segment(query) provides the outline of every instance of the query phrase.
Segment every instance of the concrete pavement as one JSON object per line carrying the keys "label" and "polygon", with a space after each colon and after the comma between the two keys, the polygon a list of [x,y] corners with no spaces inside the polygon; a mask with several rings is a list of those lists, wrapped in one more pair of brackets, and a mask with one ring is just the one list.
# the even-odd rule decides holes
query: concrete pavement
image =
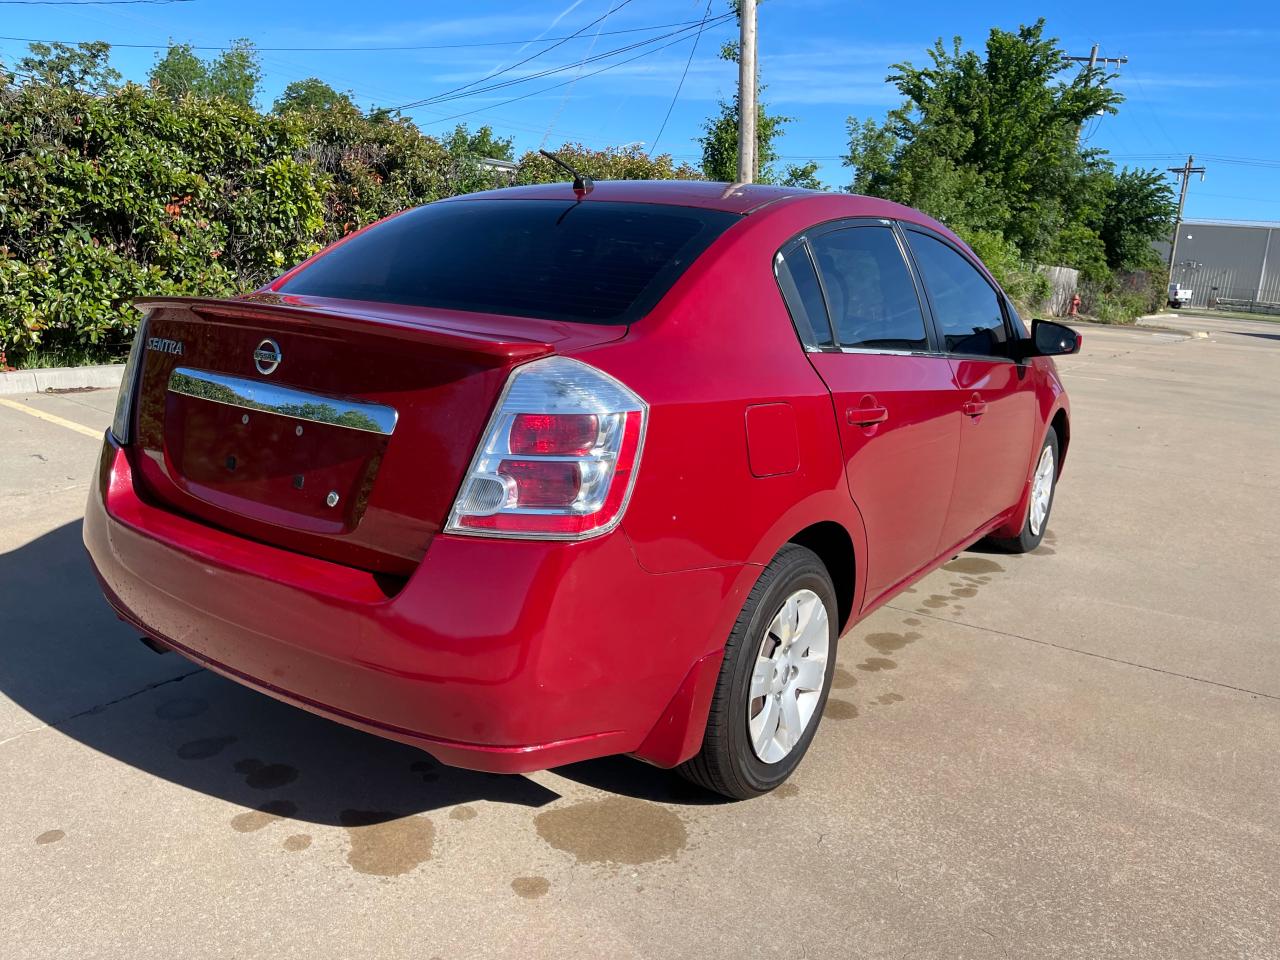
{"label": "concrete pavement", "polygon": [[1059,363],[1073,395],[1073,438],[1046,545],[1028,557],[968,552],[844,636],[830,712],[797,778],[769,798],[723,805],[667,774],[620,758],[509,779],[441,768],[413,749],[351,731],[252,693],[173,656],[152,655],[106,609],[83,557],[78,525],[97,442],[30,409],[98,432],[111,418],[110,392],[12,397],[0,410],[0,826],[0,958],[181,956],[194,957],[1065,957],[1280,957],[1280,601],[1274,583],[1280,555],[1280,377],[1280,326],[1217,321],[1204,341],[1139,329],[1087,329],[1084,354]]}

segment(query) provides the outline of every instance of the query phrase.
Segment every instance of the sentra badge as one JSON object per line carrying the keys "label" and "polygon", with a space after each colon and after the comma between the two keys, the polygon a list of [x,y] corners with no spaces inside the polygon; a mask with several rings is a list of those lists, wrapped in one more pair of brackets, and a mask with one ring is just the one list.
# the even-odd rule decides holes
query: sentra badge
{"label": "sentra badge", "polygon": [[150,337],[147,342],[148,349],[155,352],[167,353],[178,356],[184,355],[184,345],[182,341],[155,337]]}

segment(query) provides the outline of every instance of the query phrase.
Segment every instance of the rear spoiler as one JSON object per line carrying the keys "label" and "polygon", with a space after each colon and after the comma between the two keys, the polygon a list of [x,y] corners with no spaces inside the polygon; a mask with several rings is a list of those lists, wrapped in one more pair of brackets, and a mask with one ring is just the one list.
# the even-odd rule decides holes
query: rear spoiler
{"label": "rear spoiler", "polygon": [[476,316],[475,325],[481,329],[464,329],[450,325],[446,311],[440,316],[424,315],[420,309],[395,305],[340,303],[321,306],[302,302],[287,302],[282,295],[267,293],[229,299],[190,297],[141,297],[133,302],[135,308],[145,313],[168,309],[189,311],[199,317],[229,320],[251,320],[288,328],[342,330],[367,334],[379,332],[370,327],[383,327],[387,336],[439,347],[492,363],[521,362],[554,352],[555,340],[517,337],[493,324],[493,333],[486,332],[484,318]]}

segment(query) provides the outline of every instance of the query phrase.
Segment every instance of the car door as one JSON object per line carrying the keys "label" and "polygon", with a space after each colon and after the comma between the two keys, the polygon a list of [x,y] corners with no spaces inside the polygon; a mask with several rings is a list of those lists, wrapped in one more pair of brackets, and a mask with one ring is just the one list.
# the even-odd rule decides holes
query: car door
{"label": "car door", "polygon": [[957,393],[954,404],[961,413],[959,451],[955,485],[938,548],[940,553],[963,543],[1019,501],[1027,476],[1035,422],[1035,398],[1030,366],[1013,361],[1009,344],[1019,336],[1007,315],[1004,296],[957,246],[931,231],[904,224],[904,233],[925,289],[937,336],[952,368]]}
{"label": "car door", "polygon": [[955,404],[956,390],[948,360],[936,351],[916,285],[898,237],[889,222],[877,221],[844,221],[815,230],[783,250],[779,275],[785,289],[808,290],[807,298],[793,292],[788,299],[808,300],[807,313],[824,310],[823,318],[807,320],[817,341],[809,346],[809,359],[831,392],[842,445],[849,491],[863,518],[868,541],[866,602],[871,603],[934,559],[948,506],[958,454],[960,414]]}

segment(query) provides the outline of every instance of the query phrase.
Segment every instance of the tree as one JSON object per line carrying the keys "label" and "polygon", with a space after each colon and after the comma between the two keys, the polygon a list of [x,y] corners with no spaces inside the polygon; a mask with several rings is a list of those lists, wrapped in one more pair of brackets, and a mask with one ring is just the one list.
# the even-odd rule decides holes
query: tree
{"label": "tree", "polygon": [[186,95],[202,95],[207,86],[208,72],[205,64],[195,53],[191,44],[176,44],[171,41],[163,57],[158,55],[148,77],[150,86],[174,100]]}
{"label": "tree", "polygon": [[824,189],[823,185],[816,175],[818,168],[817,161],[810,161],[802,165],[789,164],[781,182],[786,186],[815,190],[820,190]]}
{"label": "tree", "polygon": [[454,157],[473,157],[477,159],[494,159],[514,162],[513,142],[511,138],[496,137],[491,126],[487,125],[481,127],[474,134],[470,133],[466,124],[458,124],[452,133],[443,138],[443,143]]}
{"label": "tree", "polygon": [[357,109],[349,92],[341,93],[320,79],[313,77],[289,83],[273,106],[273,111],[279,115],[289,111],[310,110]]}
{"label": "tree", "polygon": [[149,81],[154,88],[175,100],[188,94],[208,98],[221,97],[252,108],[262,74],[255,45],[247,39],[240,39],[212,61],[204,61],[199,58],[190,44],[178,44],[171,42],[163,57],[158,55],[156,62],[149,74]]}
{"label": "tree", "polygon": [[1121,270],[1147,269],[1156,265],[1158,257],[1151,245],[1152,240],[1167,240],[1174,222],[1175,203],[1172,189],[1162,175],[1154,170],[1136,170],[1124,169],[1114,177],[1099,220],[1098,232],[1105,247],[1107,260],[1112,267]]}
{"label": "tree", "polygon": [[242,38],[234,42],[231,48],[224,51],[209,65],[206,95],[222,97],[247,106],[253,105],[262,74],[256,48],[252,41]]}
{"label": "tree", "polygon": [[1054,39],[1044,37],[1043,19],[1014,33],[992,29],[983,55],[962,49],[959,37],[948,50],[939,40],[929,52],[930,65],[897,64],[888,78],[906,98],[883,122],[849,120],[850,150],[844,162],[855,170],[851,190],[888,198],[923,210],[967,236],[995,237],[1026,260],[1070,265],[1099,281],[1115,269],[1130,270],[1149,262],[1149,242],[1166,234],[1172,215],[1172,194],[1157,171],[1123,171],[1118,175],[1104,151],[1080,148],[1077,135],[1084,121],[1099,113],[1115,113],[1124,98],[1108,85],[1113,77],[1096,70],[1075,71]]}
{"label": "tree", "polygon": [[111,45],[102,41],[80,42],[74,47],[58,42],[49,44],[34,42],[29,44],[30,54],[18,61],[17,70],[31,77],[35,82],[78,90],[84,92],[99,95],[106,93],[118,84],[121,78],[119,73],[109,66]]}

